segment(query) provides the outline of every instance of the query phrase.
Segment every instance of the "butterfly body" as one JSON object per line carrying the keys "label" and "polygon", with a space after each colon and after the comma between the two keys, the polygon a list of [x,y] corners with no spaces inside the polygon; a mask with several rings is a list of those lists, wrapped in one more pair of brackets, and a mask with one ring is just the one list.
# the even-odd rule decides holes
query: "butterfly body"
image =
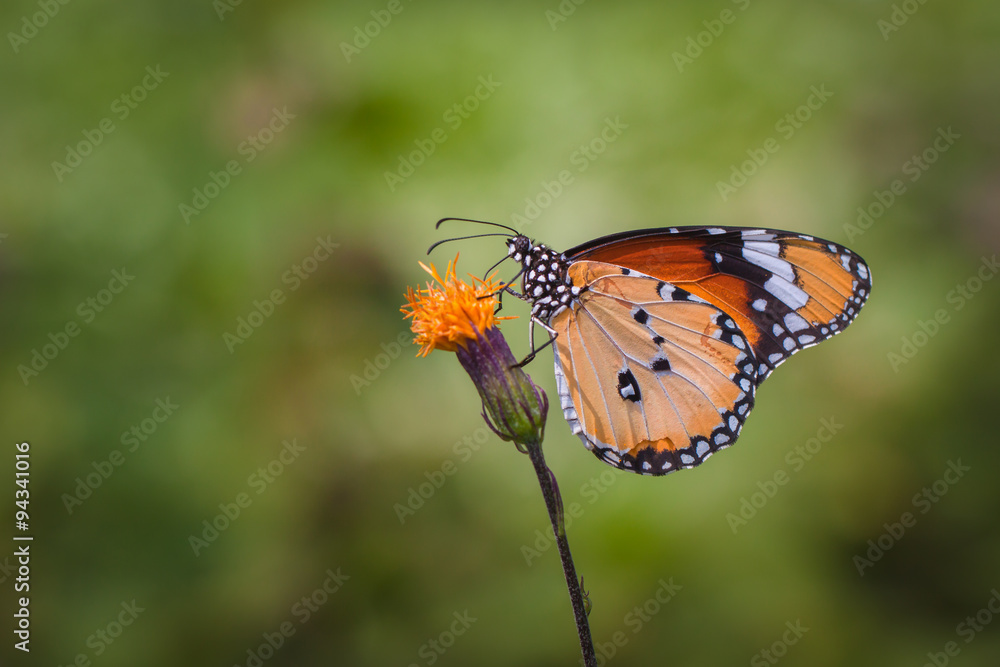
{"label": "butterfly body", "polygon": [[508,240],[508,255],[522,265],[524,298],[532,302],[532,320],[547,328],[554,341],[556,379],[564,415],[574,433],[602,460],[623,469],[655,476],[695,466],[735,442],[754,403],[756,389],[774,368],[796,352],[836,334],[853,321],[871,290],[869,268],[854,252],[831,242],[790,232],[757,229],[686,227],[643,230],[603,237],[561,253],[518,234]]}

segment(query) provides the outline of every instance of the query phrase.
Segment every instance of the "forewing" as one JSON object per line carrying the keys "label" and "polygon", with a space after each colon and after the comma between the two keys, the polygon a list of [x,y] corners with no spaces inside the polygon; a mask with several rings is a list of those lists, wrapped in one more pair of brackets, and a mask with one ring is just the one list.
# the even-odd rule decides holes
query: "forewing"
{"label": "forewing", "polygon": [[757,385],[789,356],[838,333],[854,320],[871,291],[871,277],[867,264],[853,251],[829,241],[790,232],[760,229],[684,227],[636,231],[601,238],[565,252],[571,260],[599,261],[628,268],[664,280],[706,300],[728,313],[746,336],[757,358]]}

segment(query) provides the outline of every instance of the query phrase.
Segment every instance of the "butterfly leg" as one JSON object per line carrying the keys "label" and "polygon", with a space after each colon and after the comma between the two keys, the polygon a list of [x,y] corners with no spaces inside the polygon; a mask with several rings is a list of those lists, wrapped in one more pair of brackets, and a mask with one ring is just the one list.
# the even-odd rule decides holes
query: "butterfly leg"
{"label": "butterfly leg", "polygon": [[[520,368],[531,362],[539,352],[553,343],[558,335],[556,331],[537,318],[533,317],[529,321],[529,342],[532,348],[530,353],[520,362],[513,367]],[[536,323],[547,331],[550,335],[549,340],[541,346],[536,348],[534,341],[534,326]]]}
{"label": "butterfly leg", "polygon": [[523,267],[497,292],[498,306],[493,314],[499,313],[502,308],[502,296],[505,291],[524,301],[530,301],[531,299],[525,295],[517,292],[509,287],[525,272]]}
{"label": "butterfly leg", "polygon": [[531,301],[531,298],[510,288],[510,282],[494,293],[478,297],[480,300],[492,297],[497,297],[498,304],[494,312],[495,315],[502,310],[502,297],[504,292],[507,292],[524,301]]}

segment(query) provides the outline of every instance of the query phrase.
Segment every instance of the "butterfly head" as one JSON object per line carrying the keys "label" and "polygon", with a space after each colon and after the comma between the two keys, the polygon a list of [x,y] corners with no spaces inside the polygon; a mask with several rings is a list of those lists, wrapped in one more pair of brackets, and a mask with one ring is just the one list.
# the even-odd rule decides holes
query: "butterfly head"
{"label": "butterfly head", "polygon": [[524,258],[528,255],[531,250],[533,245],[531,239],[521,234],[509,238],[506,242],[508,249],[508,257],[512,258],[523,265]]}
{"label": "butterfly head", "polygon": [[553,250],[542,244],[535,244],[526,236],[519,234],[507,240],[508,256],[521,264],[523,276],[522,283],[524,295],[532,302],[532,316],[545,321],[568,306],[580,293],[580,288],[573,285],[568,275],[569,261],[564,254]]}

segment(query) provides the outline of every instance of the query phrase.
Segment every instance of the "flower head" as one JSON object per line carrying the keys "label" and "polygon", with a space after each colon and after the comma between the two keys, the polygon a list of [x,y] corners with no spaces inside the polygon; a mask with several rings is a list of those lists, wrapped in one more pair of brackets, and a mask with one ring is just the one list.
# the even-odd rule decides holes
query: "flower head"
{"label": "flower head", "polygon": [[449,264],[443,281],[434,266],[421,265],[439,284],[428,283],[426,289],[413,290],[409,287],[406,294],[407,304],[400,308],[407,318],[411,318],[411,329],[417,335],[413,342],[421,344],[420,357],[435,349],[453,351],[475,384],[483,404],[483,415],[490,427],[503,439],[530,446],[541,446],[548,404],[545,394],[516,363],[514,356],[496,324],[500,320],[513,318],[495,316],[496,292],[504,285],[493,283],[492,276],[482,280],[474,277],[471,285],[457,279],[455,268],[457,259]]}
{"label": "flower head", "polygon": [[438,284],[428,282],[426,288],[408,288],[406,295],[407,303],[401,309],[406,318],[412,318],[411,329],[416,335],[414,342],[422,345],[418,356],[425,356],[435,349],[455,351],[469,340],[495,326],[497,321],[512,318],[495,316],[496,299],[494,295],[503,285],[493,281],[493,275],[483,280],[470,275],[473,281],[472,285],[457,279],[456,273],[457,258],[449,264],[443,280],[434,266],[420,265]]}

